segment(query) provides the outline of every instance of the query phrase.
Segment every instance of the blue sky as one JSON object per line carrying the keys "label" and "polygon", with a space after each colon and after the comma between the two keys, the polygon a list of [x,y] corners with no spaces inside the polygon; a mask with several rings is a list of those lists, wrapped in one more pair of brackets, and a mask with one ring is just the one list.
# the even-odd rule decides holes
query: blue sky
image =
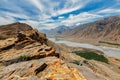
{"label": "blue sky", "polygon": [[33,27],[41,29],[49,29],[54,28],[61,25],[71,26],[76,25],[82,24],[98,20],[102,18],[103,18],[116,15],[120,15],[120,0],[0,0],[0,25],[9,24],[9,23],[18,22],[26,23],[32,26]]}

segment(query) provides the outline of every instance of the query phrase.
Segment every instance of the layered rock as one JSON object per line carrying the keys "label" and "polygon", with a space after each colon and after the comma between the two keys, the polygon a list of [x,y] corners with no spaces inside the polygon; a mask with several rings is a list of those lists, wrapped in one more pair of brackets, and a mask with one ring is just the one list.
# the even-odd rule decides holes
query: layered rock
{"label": "layered rock", "polygon": [[49,57],[45,58],[42,58],[40,59],[27,61],[14,64],[6,66],[7,67],[2,67],[0,70],[1,71],[0,74],[0,79],[3,80],[23,80],[21,79],[28,80],[87,80],[74,68],[69,68],[64,62],[59,59],[55,57]]}
{"label": "layered rock", "polygon": [[15,35],[21,31],[33,30],[32,29],[32,27],[24,23],[21,23],[17,22],[15,23],[6,25],[0,26],[0,39],[5,39],[10,37],[14,37]]}
{"label": "layered rock", "polygon": [[0,41],[0,80],[60,80],[86,80],[83,75],[79,73],[75,68],[71,68],[63,61],[59,58],[59,53],[56,53],[54,48],[47,45],[47,39],[45,35],[46,34],[40,33],[37,32],[39,31],[31,29],[33,30],[23,31],[21,31],[16,35],[13,37],[5,39]]}

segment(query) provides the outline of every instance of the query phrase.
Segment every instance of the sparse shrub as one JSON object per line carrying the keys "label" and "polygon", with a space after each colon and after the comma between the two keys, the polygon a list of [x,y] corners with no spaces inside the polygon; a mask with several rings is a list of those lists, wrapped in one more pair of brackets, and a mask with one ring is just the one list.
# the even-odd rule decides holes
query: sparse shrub
{"label": "sparse shrub", "polygon": [[20,60],[18,61],[30,60],[30,59],[29,55],[22,55],[16,59]]}
{"label": "sparse shrub", "polygon": [[[22,55],[14,59],[7,61],[3,62],[3,65],[7,66],[11,64],[20,62],[25,61],[31,60],[32,59],[28,56],[30,55]],[[0,63],[0,65],[1,65],[1,64]]]}
{"label": "sparse shrub", "polygon": [[75,60],[73,61],[71,62],[78,65],[80,64],[80,61]]}
{"label": "sparse shrub", "polygon": [[120,46],[120,44],[116,43],[108,42],[103,41],[99,41],[99,43],[109,44],[110,45]]}

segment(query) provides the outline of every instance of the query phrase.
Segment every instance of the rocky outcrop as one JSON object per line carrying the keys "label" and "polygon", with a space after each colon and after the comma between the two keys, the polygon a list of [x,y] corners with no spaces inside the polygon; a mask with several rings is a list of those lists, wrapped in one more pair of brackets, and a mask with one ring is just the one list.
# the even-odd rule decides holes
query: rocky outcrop
{"label": "rocky outcrop", "polygon": [[30,30],[23,32],[24,31],[19,32],[17,36],[18,38],[18,42],[21,41],[23,41],[25,39],[29,40],[33,40],[41,43],[42,44],[47,44],[47,39],[45,34],[44,33],[40,33],[36,30],[38,29],[32,29],[34,30]]}
{"label": "rocky outcrop", "polygon": [[[41,36],[43,37],[41,37],[36,30],[29,30],[31,31],[27,31],[23,33],[18,33],[17,37],[13,38],[9,38],[1,41],[0,50],[1,51],[0,54],[1,52],[0,56],[1,60],[0,61],[7,62],[8,64],[8,62],[12,63],[17,61],[15,60],[20,60],[17,58],[28,58],[32,60],[33,59],[41,58],[49,56],[54,56],[55,52],[55,49],[51,47],[47,46],[47,41],[46,37]],[[14,59],[13,57],[14,55]]]}
{"label": "rocky outcrop", "polygon": [[0,26],[0,40],[3,39],[10,38],[8,37],[13,37],[18,33],[21,31],[25,31],[32,30],[32,27],[24,23],[21,23],[17,22],[15,23],[6,25]]}
{"label": "rocky outcrop", "polygon": [[77,71],[77,69],[73,68],[71,68],[62,60],[58,57],[60,56],[58,52],[57,54],[55,50],[53,47],[48,46],[47,42],[48,42],[46,37],[45,34],[41,33],[38,33],[38,31],[33,29],[32,30],[24,31],[20,31],[16,36],[9,38],[8,38],[4,40],[0,40],[0,80],[86,80],[82,74]]}
{"label": "rocky outcrop", "polygon": [[0,71],[0,79],[3,80],[23,80],[21,79],[28,80],[59,80],[57,79],[64,80],[87,80],[74,68],[69,68],[64,62],[59,59],[55,57],[48,57],[46,58],[42,58],[40,59],[27,61],[14,64],[3,67],[0,69],[1,73]]}

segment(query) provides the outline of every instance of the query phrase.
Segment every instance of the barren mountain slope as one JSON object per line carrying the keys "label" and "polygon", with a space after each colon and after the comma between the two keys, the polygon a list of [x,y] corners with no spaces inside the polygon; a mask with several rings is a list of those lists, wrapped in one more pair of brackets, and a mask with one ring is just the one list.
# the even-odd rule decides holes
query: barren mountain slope
{"label": "barren mountain slope", "polygon": [[113,42],[117,41],[120,42],[120,16],[115,16],[107,18],[106,18],[99,21],[97,21],[95,22],[82,25],[81,25],[70,31],[64,34],[65,36],[66,34],[66,37],[77,39],[84,39],[89,40],[89,39],[101,41],[115,41]]}

